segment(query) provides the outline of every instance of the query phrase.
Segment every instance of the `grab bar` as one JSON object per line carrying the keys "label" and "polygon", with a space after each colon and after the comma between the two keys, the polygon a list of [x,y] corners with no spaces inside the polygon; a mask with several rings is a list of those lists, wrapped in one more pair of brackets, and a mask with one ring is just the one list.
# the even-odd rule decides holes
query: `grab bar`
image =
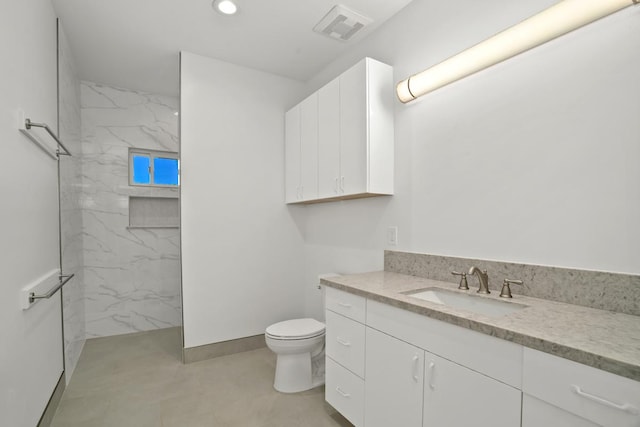
{"label": "grab bar", "polygon": [[[46,123],[38,123],[32,122],[29,118],[25,118],[25,129],[29,130],[33,127],[37,127],[44,128],[53,139],[57,142],[58,146],[56,150],[56,155],[59,156],[61,155],[72,156],[68,149],[65,146],[53,131],[49,127]],[[65,152],[60,152],[60,146],[64,151]]]}
{"label": "grab bar", "polygon": [[59,275],[59,283],[51,289],[46,293],[41,295],[36,295],[33,291],[29,295],[29,302],[32,303],[37,299],[48,299],[53,295],[61,288],[70,280],[76,275],[72,274],[70,275]]}

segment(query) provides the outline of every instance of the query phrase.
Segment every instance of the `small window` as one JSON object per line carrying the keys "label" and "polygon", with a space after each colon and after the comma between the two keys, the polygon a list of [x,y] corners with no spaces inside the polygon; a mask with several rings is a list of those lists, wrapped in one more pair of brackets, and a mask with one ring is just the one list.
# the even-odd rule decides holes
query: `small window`
{"label": "small window", "polygon": [[178,153],[172,152],[166,152],[151,150],[129,149],[129,185],[157,186],[168,186],[170,187],[179,185],[179,164]]}

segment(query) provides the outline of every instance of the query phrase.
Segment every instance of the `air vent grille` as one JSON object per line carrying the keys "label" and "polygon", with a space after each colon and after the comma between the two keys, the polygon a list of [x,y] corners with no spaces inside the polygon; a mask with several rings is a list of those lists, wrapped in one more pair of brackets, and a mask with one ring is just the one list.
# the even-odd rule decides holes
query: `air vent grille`
{"label": "air vent grille", "polygon": [[317,25],[312,29],[316,32],[340,41],[346,41],[350,39],[364,27],[372,22],[372,20],[364,16],[341,5],[336,5],[331,9]]}

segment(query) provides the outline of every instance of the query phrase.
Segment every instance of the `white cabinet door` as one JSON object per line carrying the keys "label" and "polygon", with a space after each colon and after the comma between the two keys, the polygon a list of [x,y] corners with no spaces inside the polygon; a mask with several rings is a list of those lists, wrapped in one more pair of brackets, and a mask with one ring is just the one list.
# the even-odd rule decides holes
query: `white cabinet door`
{"label": "white cabinet door", "polygon": [[366,61],[362,61],[355,66],[348,70],[340,76],[340,166],[341,170],[340,181],[340,189],[342,194],[347,195],[367,192],[367,162],[368,158],[367,147],[368,128],[367,123],[367,66]]}
{"label": "white cabinet door", "polygon": [[300,136],[300,106],[298,105],[285,113],[285,199],[286,203],[292,203],[300,201],[301,165]]}
{"label": "white cabinet door", "polygon": [[323,198],[336,197],[340,195],[339,187],[340,169],[340,79],[336,78],[319,90],[318,109],[318,171],[319,181],[318,198]]}
{"label": "white cabinet door", "polygon": [[[416,347],[368,327],[366,333],[365,392],[365,426],[370,427],[387,427],[391,426],[418,427],[422,425],[423,365],[424,359],[424,351]],[[442,426],[455,424],[439,424]]]}
{"label": "white cabinet door", "polygon": [[457,364],[429,353],[425,352],[424,416],[423,421],[423,427],[464,426],[470,426],[475,425],[497,427],[512,427],[520,425],[521,415],[521,392],[517,389]]}
{"label": "white cabinet door", "polygon": [[304,100],[300,105],[300,141],[301,161],[300,165],[301,171],[301,200],[313,200],[318,198],[318,93],[316,92]]}
{"label": "white cabinet door", "polygon": [[523,397],[522,420],[522,427],[544,427],[551,426],[574,427],[598,427],[599,425],[554,406],[526,394]]}

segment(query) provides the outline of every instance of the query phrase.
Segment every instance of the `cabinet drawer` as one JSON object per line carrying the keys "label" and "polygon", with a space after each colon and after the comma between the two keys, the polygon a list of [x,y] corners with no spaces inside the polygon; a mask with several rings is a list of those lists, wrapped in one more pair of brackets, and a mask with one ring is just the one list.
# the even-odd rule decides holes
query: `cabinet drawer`
{"label": "cabinet drawer", "polygon": [[363,426],[364,412],[364,381],[338,364],[329,357],[326,357],[325,385],[325,400],[348,420],[357,427]]}
{"label": "cabinet drawer", "polygon": [[531,349],[525,348],[524,353],[523,380],[523,392],[602,426],[630,427],[637,426],[640,416],[640,382],[638,382],[555,356]]}
{"label": "cabinet drawer", "polygon": [[549,404],[526,394],[523,394],[522,411],[522,427],[558,426],[567,427],[599,427],[599,425]]}
{"label": "cabinet drawer", "polygon": [[334,360],[360,377],[364,378],[365,326],[362,324],[354,321],[331,311],[326,310],[326,354]]}
{"label": "cabinet drawer", "polygon": [[363,297],[329,287],[325,287],[325,307],[329,310],[338,313],[362,323],[365,323],[366,299]]}

